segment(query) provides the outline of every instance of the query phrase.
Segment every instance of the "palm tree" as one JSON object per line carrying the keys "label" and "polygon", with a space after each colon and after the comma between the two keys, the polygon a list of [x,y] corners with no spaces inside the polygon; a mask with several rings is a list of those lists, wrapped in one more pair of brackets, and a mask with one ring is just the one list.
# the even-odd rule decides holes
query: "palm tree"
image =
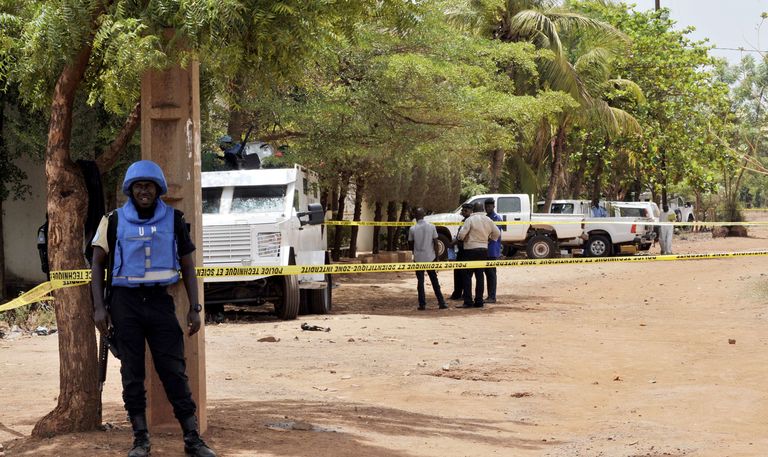
{"label": "palm tree", "polygon": [[[565,112],[553,120],[542,122],[529,158],[532,165],[528,171],[529,176],[547,156],[550,162],[550,175],[547,187],[545,209],[549,207],[557,192],[558,184],[562,179],[568,152],[566,146],[567,134],[576,121],[589,123],[613,135],[640,130],[637,121],[625,111],[612,107],[597,95],[601,86],[609,81],[610,62],[627,44],[626,36],[608,24],[573,12],[559,6],[552,0],[506,0],[494,2],[479,0],[466,0],[446,12],[454,20],[490,37],[504,41],[525,41],[533,43],[537,48],[551,51],[541,61],[539,86],[528,90],[558,90],[570,94],[580,105],[574,110]],[[505,162],[496,153],[492,166]],[[497,176],[500,171],[492,169],[491,176]],[[476,16],[468,15],[473,10]]]}

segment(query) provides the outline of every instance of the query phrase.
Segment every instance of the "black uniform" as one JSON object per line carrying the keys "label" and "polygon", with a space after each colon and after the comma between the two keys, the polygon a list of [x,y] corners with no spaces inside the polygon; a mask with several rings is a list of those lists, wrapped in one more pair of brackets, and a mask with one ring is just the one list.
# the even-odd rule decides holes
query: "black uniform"
{"label": "black uniform", "polygon": [[[146,407],[146,393],[144,388],[145,372],[145,340],[150,349],[154,365],[177,419],[182,420],[195,414],[196,406],[192,398],[186,373],[184,350],[183,331],[176,316],[173,298],[168,294],[166,286],[149,285],[137,287],[112,287],[110,314],[114,328],[116,345],[120,354],[124,404],[129,416],[145,413]],[[174,210],[174,230],[179,258],[195,250],[181,212]]]}

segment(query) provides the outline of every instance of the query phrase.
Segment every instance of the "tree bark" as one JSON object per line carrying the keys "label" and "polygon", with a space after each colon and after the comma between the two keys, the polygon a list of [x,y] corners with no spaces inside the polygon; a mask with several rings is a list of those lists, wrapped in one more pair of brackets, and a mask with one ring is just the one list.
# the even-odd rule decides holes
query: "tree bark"
{"label": "tree bark", "polygon": [[121,154],[127,147],[140,124],[141,116],[141,103],[137,102],[125,122],[121,130],[113,141],[105,151],[95,160],[100,173],[104,174],[112,168]]}
{"label": "tree bark", "polygon": [[[595,159],[595,166],[593,176],[593,184],[591,194],[591,200],[600,200],[602,175],[604,171],[604,163],[603,158],[599,154]],[[607,153],[610,146],[610,140],[606,137],[604,144],[604,149]]]}
{"label": "tree bark", "polygon": [[[362,209],[364,189],[365,189],[365,180],[362,176],[358,175],[356,179],[355,200],[353,219],[355,221],[360,221]],[[354,259],[357,255],[357,242],[359,227],[354,225],[351,229],[349,257]]]}
{"label": "tree bark", "polygon": [[231,108],[229,112],[229,116],[227,128],[227,134],[233,138],[233,141],[238,143],[242,140],[242,136],[245,130],[246,121],[246,117],[244,112],[238,108]]}
{"label": "tree bark", "polygon": [[[70,145],[72,122],[72,107],[77,89],[84,76],[91,53],[91,48],[89,44],[79,52],[71,63],[64,67],[57,81],[52,98],[51,113],[45,159],[45,168],[47,180],[47,210],[49,217],[49,258],[51,271],[78,269],[86,268],[83,250],[84,223],[87,205],[87,194],[82,174],[70,158]],[[37,423],[31,434],[36,437],[45,437],[70,432],[94,430],[101,424],[100,399],[98,386],[96,337],[92,317],[93,311],[89,289],[85,285],[60,289],[53,292],[55,300],[55,313],[59,331],[60,387],[57,407]]]}
{"label": "tree bark", "polygon": [[667,183],[667,165],[666,154],[665,150],[661,150],[661,170],[662,174],[661,193],[661,204],[660,206],[663,212],[664,206],[668,206]]}
{"label": "tree bark", "polygon": [[[380,245],[379,238],[381,227],[377,225],[373,227],[372,253],[377,255],[380,251]],[[375,204],[374,217],[374,221],[379,222],[382,220],[382,216],[383,204],[381,201],[376,201]]]}
{"label": "tree bark", "polygon": [[[397,202],[393,200],[388,202],[387,209],[387,221],[397,221]],[[387,229],[387,251],[391,251],[395,250],[394,246],[394,242],[396,230],[397,227],[388,226]]]}
{"label": "tree bark", "polygon": [[[344,215],[345,207],[345,203],[351,178],[351,174],[345,171],[341,176],[339,184],[339,189],[337,209],[335,220],[342,220]],[[341,254],[341,244],[344,226],[335,226],[334,237],[332,252],[332,259],[336,261],[340,260]]]}
{"label": "tree bark", "polygon": [[[5,263],[4,246],[3,223],[4,216],[3,207],[3,201],[0,197],[0,301],[5,299],[6,284],[5,279]],[[4,122],[4,117],[5,99],[2,93],[0,96],[0,157],[3,161],[8,159],[5,156],[5,142],[3,134]]]}
{"label": "tree bark", "polygon": [[551,202],[556,198],[559,179],[561,175],[561,171],[563,166],[563,161],[565,137],[565,129],[561,126],[558,130],[556,136],[551,142],[552,156],[551,171],[545,200],[544,209],[546,213],[550,213]]}
{"label": "tree bark", "polygon": [[491,152],[490,168],[489,193],[498,193],[499,189],[500,179],[503,168],[505,156],[505,151],[501,149],[497,149]]}
{"label": "tree bark", "polygon": [[3,230],[3,220],[4,218],[3,201],[4,200],[0,199],[0,300],[4,300],[6,296],[5,269],[4,241]]}

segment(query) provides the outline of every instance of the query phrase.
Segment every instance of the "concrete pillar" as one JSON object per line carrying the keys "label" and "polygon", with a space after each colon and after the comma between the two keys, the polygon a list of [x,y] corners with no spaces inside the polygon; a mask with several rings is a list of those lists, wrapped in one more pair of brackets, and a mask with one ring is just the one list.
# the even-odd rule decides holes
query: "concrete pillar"
{"label": "concrete pillar", "polygon": [[[199,91],[199,64],[191,61],[186,68],[175,67],[164,71],[151,71],[143,76],[141,91],[141,149],[142,159],[152,160],[160,165],[168,182],[168,193],[163,198],[166,203],[184,212],[186,220],[191,226],[192,239],[197,248],[194,254],[197,267],[202,265],[202,227],[200,181],[201,177],[200,116]],[[185,351],[187,371],[193,396],[198,408],[197,414],[202,432],[207,428],[204,337],[205,330],[204,324],[200,331],[192,337],[185,336]],[[152,431],[179,431],[180,429],[151,361],[151,356],[147,350],[147,371],[148,419]],[[190,306],[183,284],[180,280],[170,291],[175,300],[177,317],[186,333],[186,316]],[[202,281],[199,281],[199,298],[203,300]]]}

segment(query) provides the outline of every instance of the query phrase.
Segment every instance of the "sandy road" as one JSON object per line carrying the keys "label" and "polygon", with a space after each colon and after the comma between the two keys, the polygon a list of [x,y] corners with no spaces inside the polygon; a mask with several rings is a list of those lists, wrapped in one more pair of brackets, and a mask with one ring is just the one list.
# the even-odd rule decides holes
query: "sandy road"
{"label": "sandy road", "polygon": [[[309,316],[289,323],[265,317],[207,327],[209,422],[208,440],[222,456],[670,456],[767,456],[768,388],[765,381],[768,338],[768,257],[700,261],[509,268],[500,271],[499,304],[483,310],[437,310],[433,300],[425,313],[416,311],[413,274],[344,276],[334,293],[335,313],[326,317]],[[130,442],[129,427],[121,407],[117,365],[111,366],[105,396],[105,420],[116,427],[108,431],[70,435],[43,441],[25,440],[36,420],[53,408],[59,387],[56,336],[0,340],[0,438],[8,455],[63,456],[123,456]],[[707,233],[675,238],[675,252],[708,252],[768,248],[768,231],[757,229],[753,238],[713,240]],[[183,455],[179,436],[154,436],[153,456]],[[332,328],[330,332],[302,332],[298,326],[304,321]],[[450,289],[450,273],[440,273],[444,289]],[[264,335],[279,338],[277,343],[257,342]]]}

